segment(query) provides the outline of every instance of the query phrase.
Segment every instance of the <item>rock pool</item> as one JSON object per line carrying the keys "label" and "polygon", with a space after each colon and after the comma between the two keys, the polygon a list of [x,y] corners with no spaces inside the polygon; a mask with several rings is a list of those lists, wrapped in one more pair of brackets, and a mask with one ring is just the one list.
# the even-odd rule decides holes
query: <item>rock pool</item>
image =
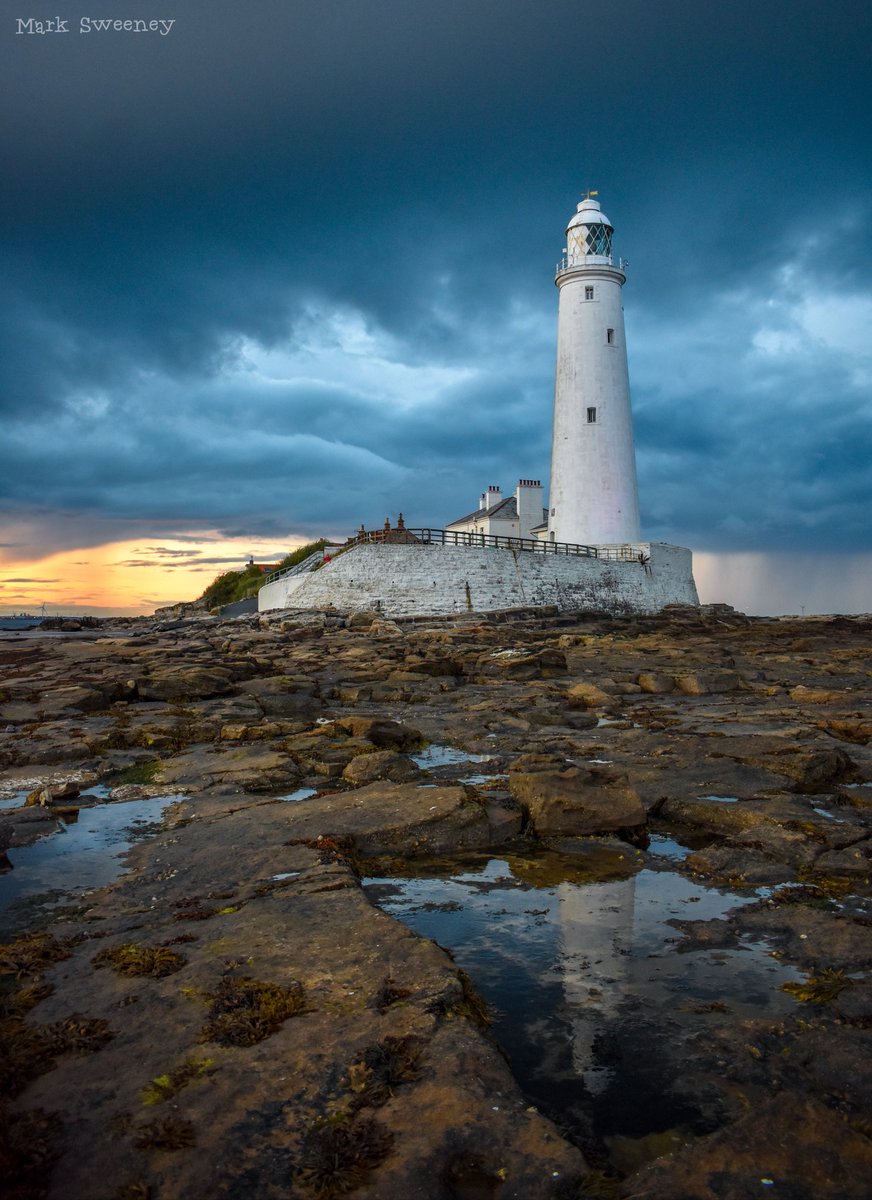
{"label": "rock pool", "polygon": [[747,941],[735,946],[687,944],[673,921],[712,921],[757,897],[699,885],[671,868],[687,851],[675,839],[660,838],[649,857],[608,845],[577,856],[544,851],[524,856],[475,855],[454,862],[419,865],[417,876],[372,876],[363,881],[370,898],[385,911],[449,950],[493,1010],[493,1031],[527,1096],[595,1161],[603,1161],[614,1139],[642,1139],[678,1128],[689,1138],[706,1131],[707,1115],[682,1077],[679,1045],[701,1019],[729,1012],[733,1020],[788,1012],[795,1002],[778,988],[798,974],[772,957],[766,944]]}
{"label": "rock pool", "polygon": [[57,909],[76,904],[83,895],[116,879],[124,870],[121,856],[135,842],[156,828],[166,808],[181,798],[175,794],[97,804],[79,809],[77,814],[58,818],[55,829],[31,845],[10,848],[7,853],[13,869],[0,873],[0,939],[10,938],[33,922],[35,911],[41,909],[55,916]]}

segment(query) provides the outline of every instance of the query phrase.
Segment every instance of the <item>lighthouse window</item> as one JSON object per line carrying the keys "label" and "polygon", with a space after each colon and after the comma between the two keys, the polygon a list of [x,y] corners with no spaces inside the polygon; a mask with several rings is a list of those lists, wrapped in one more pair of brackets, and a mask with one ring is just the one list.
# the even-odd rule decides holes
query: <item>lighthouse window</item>
{"label": "lighthouse window", "polygon": [[594,290],[593,286],[585,286],[585,300],[594,300]]}
{"label": "lighthouse window", "polygon": [[611,256],[611,230],[606,226],[600,224],[585,227],[587,253],[602,256]]}
{"label": "lighthouse window", "polygon": [[591,255],[610,257],[612,252],[612,232],[610,227],[598,223],[593,225],[582,225],[571,228],[567,233],[568,240],[567,249],[571,258],[575,260]]}
{"label": "lighthouse window", "polygon": [[594,407],[587,407],[587,423],[596,423],[597,417],[597,409]]}
{"label": "lighthouse window", "polygon": [[607,343],[610,345],[614,344],[614,329],[610,328],[607,331]]}

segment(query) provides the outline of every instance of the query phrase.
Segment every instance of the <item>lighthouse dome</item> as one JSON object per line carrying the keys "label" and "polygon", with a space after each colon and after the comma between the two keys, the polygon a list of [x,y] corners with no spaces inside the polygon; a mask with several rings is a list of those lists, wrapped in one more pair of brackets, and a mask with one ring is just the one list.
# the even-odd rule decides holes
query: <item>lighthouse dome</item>
{"label": "lighthouse dome", "polygon": [[602,211],[598,202],[589,197],[578,204],[576,212],[569,222],[568,229],[582,225],[601,224],[613,228],[607,217]]}
{"label": "lighthouse dome", "polygon": [[611,260],[613,228],[608,219],[602,211],[598,202],[588,197],[580,203],[566,230],[567,242],[567,260],[570,265],[578,265],[581,261],[593,259],[599,262],[607,262]]}

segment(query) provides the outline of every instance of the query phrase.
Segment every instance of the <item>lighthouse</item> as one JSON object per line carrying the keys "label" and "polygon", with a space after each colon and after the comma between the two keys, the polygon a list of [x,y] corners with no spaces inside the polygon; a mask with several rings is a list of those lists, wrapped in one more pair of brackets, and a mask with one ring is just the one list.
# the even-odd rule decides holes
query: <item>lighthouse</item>
{"label": "lighthouse", "polygon": [[547,520],[548,536],[551,541],[592,545],[639,543],[640,531],[638,493],[621,288],[626,281],[626,263],[612,256],[613,227],[591,193],[580,203],[567,228],[565,256],[557,269],[555,283],[559,290],[557,352],[552,441],[550,501]]}
{"label": "lighthouse", "polygon": [[[320,555],[271,576],[258,595],[259,611],[289,608],[378,612],[384,616],[425,616],[547,607],[562,612],[595,612],[623,616],[658,612],[670,604],[699,606],[689,548],[641,541],[622,298],[626,264],[612,255],[613,228],[590,192],[568,225],[565,256],[556,273],[559,300],[550,505],[544,507],[541,480],[521,477],[513,494],[492,483],[476,493],[475,507],[457,520],[405,528],[401,539],[361,526],[325,570]],[[577,1027],[578,1054],[584,1049],[584,1029]]]}

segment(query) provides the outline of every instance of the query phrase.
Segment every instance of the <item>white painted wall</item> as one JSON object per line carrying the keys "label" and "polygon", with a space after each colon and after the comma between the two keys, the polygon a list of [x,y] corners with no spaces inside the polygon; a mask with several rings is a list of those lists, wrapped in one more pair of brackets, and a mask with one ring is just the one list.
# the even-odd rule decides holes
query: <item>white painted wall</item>
{"label": "white painted wall", "polygon": [[[639,507],[622,300],[623,271],[592,259],[558,274],[559,302],[549,518],[549,536],[558,541],[583,544],[632,543],[640,539]],[[596,422],[588,422],[588,408],[596,409]],[[593,299],[585,299],[587,287],[593,287]],[[606,331],[614,330],[611,345]]]}
{"label": "white painted wall", "polygon": [[315,572],[270,583],[259,592],[259,611],[284,608],[321,609],[330,607],[343,611],[380,610],[390,616],[445,614],[467,611],[489,611],[524,606],[553,605],[564,611],[602,611],[617,615],[655,612],[672,602],[698,604],[690,550],[666,544],[638,544],[640,555],[650,555],[649,562],[614,562],[520,551],[417,545],[362,545],[345,552]]}

